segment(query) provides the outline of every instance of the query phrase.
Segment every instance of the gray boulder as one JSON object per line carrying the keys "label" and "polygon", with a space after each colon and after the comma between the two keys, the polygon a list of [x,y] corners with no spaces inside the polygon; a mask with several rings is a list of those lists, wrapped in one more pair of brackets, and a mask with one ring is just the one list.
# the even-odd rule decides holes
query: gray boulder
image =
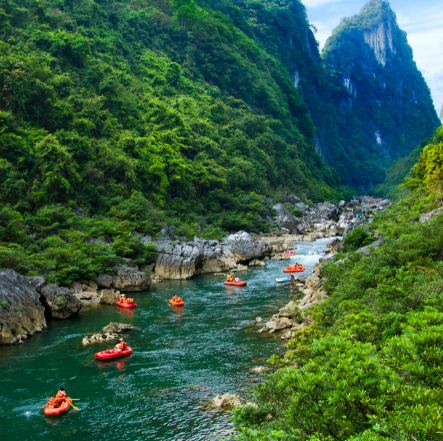
{"label": "gray boulder", "polygon": [[241,404],[240,398],[233,394],[227,393],[221,396],[217,396],[212,400],[208,403],[214,407],[219,408],[231,409],[240,406]]}
{"label": "gray boulder", "polygon": [[156,240],[157,248],[160,252],[157,258],[155,268],[155,278],[164,279],[186,279],[202,273],[217,273],[237,269],[254,260],[261,260],[270,253],[270,248],[265,244],[255,239],[249,234],[243,231],[239,231],[226,237],[221,243],[215,240],[210,241],[195,237],[193,241],[183,241],[173,242]]}
{"label": "gray boulder", "polygon": [[339,208],[336,205],[329,202],[323,202],[325,203],[321,203],[317,204],[317,209],[321,217],[325,219],[331,220],[338,221],[340,212]]}
{"label": "gray boulder", "polygon": [[78,314],[82,307],[82,304],[78,298],[74,295],[72,291],[65,287],[60,287],[56,284],[51,284],[43,287],[40,291],[41,294],[44,298],[44,302],[50,310],[52,318],[59,319],[68,319]]}
{"label": "gray boulder", "polygon": [[145,245],[147,245],[151,243],[152,241],[152,236],[147,235],[145,236],[140,237],[140,242],[144,244]]}
{"label": "gray boulder", "polygon": [[136,268],[120,265],[115,265],[116,275],[100,275],[97,281],[98,287],[107,289],[112,288],[121,292],[132,292],[143,291],[149,288],[151,282],[150,273],[140,271]]}
{"label": "gray boulder", "polygon": [[119,300],[120,296],[120,291],[112,289],[101,289],[100,294],[99,303],[106,304],[114,304]]}
{"label": "gray boulder", "polygon": [[86,346],[93,343],[98,343],[110,341],[119,339],[123,333],[133,330],[134,328],[132,325],[119,323],[115,322],[111,322],[110,324],[104,327],[100,333],[95,334],[91,336],[84,337],[82,341],[82,345]]}
{"label": "gray boulder", "polygon": [[269,252],[266,245],[254,240],[249,234],[243,231],[239,231],[238,233],[229,235],[222,243],[224,250],[224,254],[230,254],[236,259],[236,263],[246,264],[253,260],[257,259],[259,260],[264,258]]}
{"label": "gray boulder", "polygon": [[30,285],[34,287],[38,292],[46,285],[46,281],[44,277],[42,276],[37,276],[33,277],[29,277],[27,278]]}
{"label": "gray boulder", "polygon": [[299,202],[294,204],[294,207],[301,211],[305,214],[306,214],[310,211],[310,207],[306,204],[302,202]]}
{"label": "gray boulder", "polygon": [[296,217],[289,212],[283,204],[279,203],[273,207],[277,214],[277,216],[273,218],[273,222],[282,228],[285,228],[291,232],[298,232],[297,227],[298,221]]}
{"label": "gray boulder", "polygon": [[14,270],[0,269],[0,345],[13,344],[18,343],[37,332],[41,332],[46,327],[45,310],[40,301],[40,295],[33,286],[29,283],[27,278],[18,274]]}
{"label": "gray boulder", "polygon": [[113,333],[122,334],[127,331],[130,331],[134,329],[134,326],[127,324],[120,323],[116,322],[111,322],[111,323],[103,328],[101,332],[104,333]]}
{"label": "gray boulder", "polygon": [[200,271],[198,270],[202,267],[204,256],[204,243],[200,243],[198,240],[193,242],[179,243],[174,245],[168,242],[162,242],[157,245],[157,248],[160,252],[156,260],[155,273],[156,276],[162,279],[186,279],[192,277]]}

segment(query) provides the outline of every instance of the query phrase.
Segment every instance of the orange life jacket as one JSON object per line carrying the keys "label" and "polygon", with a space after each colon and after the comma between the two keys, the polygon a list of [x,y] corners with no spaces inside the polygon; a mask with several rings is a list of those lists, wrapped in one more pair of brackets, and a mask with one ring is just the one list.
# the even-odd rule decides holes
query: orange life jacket
{"label": "orange life jacket", "polygon": [[118,349],[124,350],[126,347],[126,343],[124,342],[119,342],[116,346],[117,350]]}
{"label": "orange life jacket", "polygon": [[56,399],[52,399],[51,401],[51,398],[48,402],[48,405],[53,407],[57,407],[58,405],[58,403]]}
{"label": "orange life jacket", "polygon": [[66,392],[64,391],[59,390],[57,393],[56,397],[56,401],[61,402],[63,402],[65,400],[66,396]]}

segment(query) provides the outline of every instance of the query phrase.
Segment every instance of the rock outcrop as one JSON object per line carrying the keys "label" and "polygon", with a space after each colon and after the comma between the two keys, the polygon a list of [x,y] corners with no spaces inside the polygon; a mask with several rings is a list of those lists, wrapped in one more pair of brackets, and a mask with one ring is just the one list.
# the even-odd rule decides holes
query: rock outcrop
{"label": "rock outcrop", "polygon": [[342,249],[343,245],[343,239],[339,238],[334,238],[334,239],[327,243],[327,248],[323,251],[327,254],[334,254],[338,252]]}
{"label": "rock outcrop", "polygon": [[46,326],[45,314],[45,309],[40,301],[40,295],[30,283],[26,277],[20,275],[14,271],[0,268],[0,344],[3,345],[18,343],[37,332],[41,332]]}
{"label": "rock outcrop", "polygon": [[49,308],[52,318],[59,319],[68,319],[78,314],[82,307],[80,300],[76,298],[71,290],[65,287],[60,287],[56,284],[49,284],[40,289],[40,293],[44,299],[44,304]]}
{"label": "rock outcrop", "polygon": [[102,288],[119,290],[121,292],[135,292],[147,290],[151,283],[151,278],[150,273],[142,271],[135,267],[130,267],[122,265],[115,265],[116,275],[99,275],[97,282],[98,287]]}
{"label": "rock outcrop", "polygon": [[263,259],[270,254],[270,247],[243,231],[239,232],[226,237],[222,242],[215,240],[207,240],[194,237],[193,241],[182,240],[173,242],[162,238],[154,242],[160,252],[155,265],[155,277],[161,279],[187,279],[199,274],[212,273],[220,273],[233,270],[244,270],[246,265],[252,263],[253,266],[258,266]]}
{"label": "rock outcrop", "polygon": [[220,396],[217,396],[207,404],[211,406],[218,408],[228,409],[232,409],[241,405],[241,403],[240,399],[237,395],[228,393],[225,394]]}
{"label": "rock outcrop", "polygon": [[112,289],[101,289],[100,294],[99,303],[106,304],[116,304],[120,297],[120,291]]}
{"label": "rock outcrop", "polygon": [[264,366],[260,366],[253,368],[248,371],[251,373],[267,373],[271,371],[270,369]]}
{"label": "rock outcrop", "polygon": [[100,295],[98,291],[98,286],[96,282],[90,281],[84,281],[82,282],[74,282],[71,287],[74,295],[83,305],[89,305],[98,304],[100,301]]}
{"label": "rock outcrop", "polygon": [[95,334],[91,336],[84,337],[82,341],[82,345],[86,346],[93,343],[99,343],[108,341],[112,341],[120,338],[125,332],[133,330],[135,328],[131,325],[114,322],[111,322],[110,324],[104,327],[100,333]]}
{"label": "rock outcrop", "polygon": [[270,320],[266,322],[265,326],[258,331],[259,333],[267,332],[274,333],[281,332],[281,339],[290,339],[294,337],[297,331],[304,329],[312,323],[309,314],[305,314],[305,310],[312,308],[316,304],[321,303],[328,296],[323,288],[320,277],[320,268],[322,264],[318,264],[315,268],[315,272],[304,281],[297,276],[293,283],[298,288],[300,293],[304,295],[302,299],[290,302],[282,308]]}

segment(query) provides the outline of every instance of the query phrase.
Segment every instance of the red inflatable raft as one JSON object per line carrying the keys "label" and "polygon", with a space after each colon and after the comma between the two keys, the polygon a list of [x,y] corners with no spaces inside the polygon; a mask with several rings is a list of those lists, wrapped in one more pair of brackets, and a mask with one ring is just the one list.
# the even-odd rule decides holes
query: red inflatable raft
{"label": "red inflatable raft", "polygon": [[231,282],[225,281],[223,283],[224,285],[235,286],[244,286],[248,283],[245,281],[235,282]]}
{"label": "red inflatable raft", "polygon": [[291,268],[290,267],[283,270],[281,271],[285,273],[304,272],[305,271],[305,267]]}
{"label": "red inflatable raft", "polygon": [[126,308],[135,308],[137,305],[135,303],[131,303],[123,302],[118,301],[116,304],[121,307]]}
{"label": "red inflatable raft", "polygon": [[177,301],[172,300],[174,299],[170,299],[168,300],[171,305],[176,306],[184,306],[184,304],[183,300]]}
{"label": "red inflatable raft", "polygon": [[128,346],[127,345],[126,349],[120,352],[116,352],[114,349],[110,350],[106,350],[95,354],[95,358],[99,359],[100,360],[104,360],[116,358],[132,354],[133,350]]}
{"label": "red inflatable raft", "polygon": [[45,406],[44,410],[44,414],[47,416],[57,416],[62,414],[66,412],[70,407],[70,403],[73,401],[68,397],[67,397],[60,407],[54,408],[49,408],[49,403]]}

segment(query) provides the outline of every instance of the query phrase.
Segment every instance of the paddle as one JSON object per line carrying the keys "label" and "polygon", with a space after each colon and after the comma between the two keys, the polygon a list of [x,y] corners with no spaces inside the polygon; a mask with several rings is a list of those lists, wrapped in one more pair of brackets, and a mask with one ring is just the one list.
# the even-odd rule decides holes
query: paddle
{"label": "paddle", "polygon": [[40,413],[41,411],[42,410],[46,407],[47,404],[46,404],[37,412]]}
{"label": "paddle", "polygon": [[79,411],[81,409],[79,409],[75,406],[69,401],[68,400],[68,404],[74,408],[74,409]]}

